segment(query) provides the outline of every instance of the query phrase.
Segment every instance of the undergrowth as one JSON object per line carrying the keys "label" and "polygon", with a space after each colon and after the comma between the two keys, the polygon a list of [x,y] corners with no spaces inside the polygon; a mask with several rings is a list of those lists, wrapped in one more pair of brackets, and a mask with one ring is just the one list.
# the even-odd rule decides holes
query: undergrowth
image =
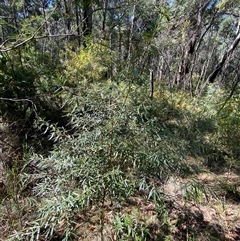
{"label": "undergrowth", "polygon": [[[162,90],[157,91],[154,99],[148,99],[145,86],[128,88],[126,84],[121,86],[110,82],[87,84],[88,88],[82,87],[76,88],[68,98],[66,117],[69,121],[70,131],[48,123],[43,119],[36,123],[39,127],[44,126],[47,130],[50,139],[56,143],[48,155],[30,153],[26,149],[22,167],[18,170],[14,165],[7,169],[7,177],[5,182],[6,194],[1,199],[1,213],[3,213],[0,223],[1,227],[5,227],[5,240],[77,240],[84,231],[79,228],[81,221],[79,217],[86,216],[92,210],[98,210],[94,221],[100,226],[97,234],[103,241],[106,234],[121,240],[158,240],[160,234],[169,237],[170,229],[164,202],[164,196],[161,192],[159,187],[171,176],[185,177],[194,174],[197,168],[186,162],[189,156],[201,157],[208,162],[217,162],[216,156],[225,160],[229,153],[237,154],[235,146],[227,146],[226,139],[218,140],[219,135],[226,133],[232,122],[223,121],[223,112],[219,114],[209,112],[205,113],[206,108],[215,109],[214,102],[206,103],[208,99],[196,100],[191,97],[179,92],[174,95]],[[158,210],[154,222],[145,223],[146,219],[137,218],[131,212],[127,213],[125,207],[129,198],[140,194],[143,199],[152,203]],[[197,183],[193,183],[187,189],[186,200],[194,200],[201,202],[205,194],[204,188]],[[110,222],[106,217],[107,207],[115,214]],[[222,110],[228,113],[229,108],[237,108],[236,104],[226,105]],[[112,226],[112,230],[106,233],[105,228],[108,224]],[[240,193],[233,188],[229,188],[228,193]]]}

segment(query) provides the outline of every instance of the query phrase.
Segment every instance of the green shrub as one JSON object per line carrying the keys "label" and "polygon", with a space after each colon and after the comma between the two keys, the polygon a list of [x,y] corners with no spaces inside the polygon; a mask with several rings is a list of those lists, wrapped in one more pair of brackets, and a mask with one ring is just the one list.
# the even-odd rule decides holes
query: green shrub
{"label": "green shrub", "polygon": [[[85,212],[93,206],[97,206],[102,211],[106,200],[116,206],[124,202],[127,197],[134,195],[137,189],[145,190],[150,193],[146,198],[154,198],[160,194],[152,191],[151,177],[158,178],[164,180],[171,175],[181,175],[184,168],[183,162],[187,149],[187,144],[177,132],[168,131],[168,122],[179,113],[172,105],[166,105],[167,100],[162,99],[142,102],[146,93],[140,90],[132,90],[138,94],[138,99],[133,100],[134,94],[129,95],[129,101],[126,101],[126,94],[118,96],[118,86],[110,82],[96,84],[90,89],[79,88],[81,95],[72,95],[67,116],[70,120],[69,125],[73,128],[72,135],[54,125],[47,125],[50,139],[58,141],[51,153],[46,157],[38,156],[34,158],[39,174],[35,176],[34,193],[41,198],[36,216],[36,220],[32,220],[25,229],[17,233],[22,239],[31,233],[35,239],[39,235],[46,238],[54,237],[61,229],[60,236],[62,240],[73,238],[76,233],[77,213]],[[171,109],[172,117],[164,115]],[[164,110],[164,112],[158,111],[158,108]],[[64,223],[64,229],[62,229],[61,223]],[[143,182],[147,185],[142,186]]]}
{"label": "green shrub", "polygon": [[36,146],[40,146],[42,139],[44,140],[42,133],[39,133],[37,129],[35,129],[34,123],[39,117],[51,123],[58,123],[59,126],[68,124],[63,116],[63,110],[61,100],[61,96],[59,96],[59,91],[62,87],[62,83],[57,74],[54,70],[56,67],[49,54],[36,51],[30,43],[20,49],[12,50],[6,56],[6,63],[4,66],[0,66],[0,112],[4,122],[10,123],[9,126],[13,132],[18,134],[20,138],[23,142],[28,141],[32,143],[34,138],[38,137]]}
{"label": "green shrub", "polygon": [[237,91],[229,100],[229,94],[227,91],[216,89],[213,87],[209,89],[208,93],[204,99],[204,108],[206,115],[213,120],[214,120],[216,128],[215,132],[209,137],[209,141],[214,145],[216,150],[218,150],[216,154],[221,154],[221,157],[217,159],[223,159],[228,162],[232,157],[236,159],[240,156],[239,147],[237,140],[240,138],[240,116],[239,112],[240,106],[239,95]]}

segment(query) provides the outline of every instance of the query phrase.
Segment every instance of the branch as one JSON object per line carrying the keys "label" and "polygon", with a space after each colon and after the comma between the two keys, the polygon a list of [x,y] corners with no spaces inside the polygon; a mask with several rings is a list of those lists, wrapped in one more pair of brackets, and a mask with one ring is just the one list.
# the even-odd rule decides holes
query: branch
{"label": "branch", "polygon": [[[55,8],[49,16],[45,19],[44,20],[43,22],[32,35],[28,38],[24,40],[19,43],[17,43],[17,39],[14,45],[7,48],[4,48],[4,44],[8,41],[6,41],[0,45],[0,52],[7,52],[13,49],[15,49],[34,39],[35,39],[35,38],[37,34],[46,23],[51,16],[54,12],[56,8]],[[19,36],[21,36],[20,34]]]}
{"label": "branch", "polygon": [[233,52],[235,48],[236,48],[240,41],[240,34],[239,32],[235,39],[231,46],[230,46],[228,50],[226,50],[222,57],[220,61],[217,65],[213,72],[210,74],[207,80],[207,82],[212,83],[213,83],[219,73],[222,69],[226,61],[230,56]]}
{"label": "branch", "polygon": [[29,99],[23,99],[25,98],[20,99],[12,98],[6,98],[0,97],[0,100],[6,101],[19,102],[30,102],[32,104],[33,110],[36,115],[37,116],[38,116],[36,110],[37,112],[37,108],[33,101]]}

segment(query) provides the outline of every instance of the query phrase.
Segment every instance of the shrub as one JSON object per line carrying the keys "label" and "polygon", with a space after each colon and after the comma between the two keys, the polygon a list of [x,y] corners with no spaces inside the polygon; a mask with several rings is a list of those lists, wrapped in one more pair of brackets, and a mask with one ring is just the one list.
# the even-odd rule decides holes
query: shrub
{"label": "shrub", "polygon": [[[144,100],[145,92],[141,90],[132,90],[138,95],[138,99],[134,98],[134,94],[127,95],[130,101],[126,101],[126,94],[118,96],[118,86],[110,82],[104,83],[94,84],[93,88],[89,89],[80,88],[81,95],[72,95],[68,113],[69,123],[74,130],[71,135],[63,129],[49,124],[50,138],[58,141],[53,150],[47,157],[38,156],[34,157],[36,167],[39,174],[34,177],[34,194],[41,198],[35,220],[32,220],[26,228],[17,233],[22,239],[31,233],[35,239],[39,236],[47,238],[51,238],[59,234],[62,240],[73,238],[77,231],[76,225],[78,214],[86,211],[94,206],[103,211],[106,201],[110,202],[115,206],[120,205],[130,196],[140,189],[149,194],[147,198],[153,198],[151,178],[159,178],[163,181],[170,175],[181,175],[185,169],[183,163],[187,148],[187,144],[177,132],[168,131],[168,123],[171,116],[166,117],[165,115],[171,107],[174,117],[179,113],[170,104],[166,106],[167,100]],[[160,195],[156,189],[154,197]],[[158,111],[158,108],[165,111]]]}

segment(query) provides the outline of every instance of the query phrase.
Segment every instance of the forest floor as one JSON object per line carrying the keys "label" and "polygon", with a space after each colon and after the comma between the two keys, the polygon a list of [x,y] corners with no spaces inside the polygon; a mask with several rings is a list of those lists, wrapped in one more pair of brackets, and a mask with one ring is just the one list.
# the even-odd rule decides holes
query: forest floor
{"label": "forest floor", "polygon": [[[93,206],[87,213],[78,213],[78,222],[77,227],[79,235],[78,240],[90,240],[94,241],[106,240],[119,241],[119,233],[116,233],[116,214],[123,217],[129,216],[132,220],[136,220],[131,234],[133,236],[140,230],[144,231],[144,226],[148,225],[149,240],[164,240],[188,241],[192,240],[205,241],[235,241],[240,240],[240,167],[233,166],[227,170],[214,171],[204,168],[193,178],[178,178],[170,177],[166,183],[161,183],[157,180],[152,180],[153,185],[160,190],[165,197],[161,212],[153,202],[146,199],[147,193],[138,193],[134,196],[130,197],[118,208],[110,203],[106,202],[100,207]],[[0,184],[4,183],[3,173],[4,169],[0,164]],[[122,231],[126,227],[123,218],[121,224]],[[0,240],[5,240],[0,234]],[[0,224],[0,233],[3,231]],[[162,223],[158,222],[162,219]],[[127,240],[122,236],[123,240]],[[161,217],[159,219],[159,212]]]}
{"label": "forest floor", "polygon": [[[159,222],[159,208],[152,202],[146,200],[146,193],[139,192],[136,196],[130,197],[124,203],[117,211],[116,206],[106,202],[100,207],[93,206],[87,213],[79,213],[77,226],[79,234],[79,240],[90,240],[94,241],[101,240],[110,240],[115,241],[119,240],[114,225],[116,213],[126,214],[134,220],[136,220],[135,225],[136,231],[132,230],[132,236],[138,231],[146,225],[148,226],[149,240],[166,240],[187,241],[191,240],[208,241],[235,241],[240,240],[240,167],[233,166],[227,170],[217,171],[211,171],[205,168],[197,175],[193,178],[178,178],[170,177],[167,182],[163,184],[153,180],[155,187],[159,188],[165,196],[163,210],[160,210],[162,223]],[[0,171],[1,183],[4,182],[3,177],[3,169],[0,164]],[[122,219],[122,230],[124,227],[124,222]],[[0,235],[0,241],[4,240]]]}
{"label": "forest floor", "polygon": [[[155,183],[165,196],[164,203],[160,212],[162,223],[159,223],[159,209],[152,201],[146,201],[145,194],[140,192],[136,196],[128,198],[123,206],[121,206],[121,213],[133,218],[131,220],[137,220],[135,223],[135,228],[144,232],[143,227],[144,223],[148,226],[149,238],[145,240],[156,240],[191,241],[195,240],[202,241],[235,241],[240,240],[240,167],[233,166],[227,170],[217,171],[211,171],[204,167],[200,173],[193,178],[176,178],[172,177],[164,184],[160,184],[157,180]],[[114,224],[114,214],[120,212],[112,207],[111,204],[106,202],[103,207],[104,212],[101,220],[99,207],[94,207],[85,215],[79,214],[79,240],[91,240],[95,241],[106,240],[118,241],[116,232],[113,228]],[[121,229],[125,229],[123,220]],[[132,230],[132,238],[134,235],[134,230]],[[124,238],[120,240],[128,240]]]}
{"label": "forest floor", "polygon": [[[240,178],[239,180],[240,169],[233,167],[227,170],[217,173],[205,170],[197,175],[194,180],[195,184],[192,183],[192,180],[184,179],[177,179],[179,180],[170,179],[165,186],[165,194],[171,196],[171,200],[174,202],[173,208],[169,214],[170,219],[173,223],[178,222],[175,228],[176,240],[199,240],[203,241],[208,240],[222,240],[229,241],[240,240]],[[192,238],[187,239],[187,235]]]}

